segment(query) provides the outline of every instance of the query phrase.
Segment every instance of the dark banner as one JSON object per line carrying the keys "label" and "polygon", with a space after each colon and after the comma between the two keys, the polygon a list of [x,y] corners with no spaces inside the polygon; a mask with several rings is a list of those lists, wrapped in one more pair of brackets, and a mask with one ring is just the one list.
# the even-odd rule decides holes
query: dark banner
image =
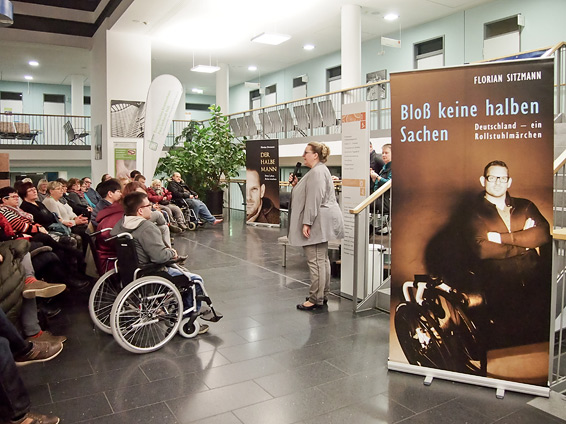
{"label": "dark banner", "polygon": [[546,385],[548,377],[551,279],[551,234],[553,209],[553,59],[541,59],[395,74],[391,76],[393,161],[392,216],[392,283],[390,361],[536,385]]}
{"label": "dark banner", "polygon": [[246,144],[246,221],[250,224],[280,224],[279,181],[279,163],[278,140],[249,140]]}

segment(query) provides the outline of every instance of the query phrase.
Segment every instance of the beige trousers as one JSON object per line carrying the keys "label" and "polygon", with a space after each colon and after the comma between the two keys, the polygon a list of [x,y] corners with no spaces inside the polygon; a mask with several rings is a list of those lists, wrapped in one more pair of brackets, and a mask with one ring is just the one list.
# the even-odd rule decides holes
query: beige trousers
{"label": "beige trousers", "polygon": [[309,300],[310,302],[321,306],[327,298],[330,286],[330,262],[328,256],[328,242],[318,244],[303,246],[310,273],[311,284],[309,294]]}

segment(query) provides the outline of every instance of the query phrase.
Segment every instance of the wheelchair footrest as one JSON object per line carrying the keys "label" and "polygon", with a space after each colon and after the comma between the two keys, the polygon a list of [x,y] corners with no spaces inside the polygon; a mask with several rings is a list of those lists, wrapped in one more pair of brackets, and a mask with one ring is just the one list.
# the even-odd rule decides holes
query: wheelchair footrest
{"label": "wheelchair footrest", "polygon": [[202,314],[201,315],[201,319],[212,322],[217,322],[224,317],[223,316],[223,315],[217,312],[212,307],[208,310],[207,310]]}

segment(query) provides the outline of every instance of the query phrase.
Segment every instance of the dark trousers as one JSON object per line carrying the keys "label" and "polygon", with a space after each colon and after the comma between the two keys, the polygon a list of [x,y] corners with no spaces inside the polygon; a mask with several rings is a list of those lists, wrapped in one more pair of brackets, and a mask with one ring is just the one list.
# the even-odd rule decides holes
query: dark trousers
{"label": "dark trousers", "polygon": [[20,335],[16,329],[7,318],[4,312],[0,308],[0,421],[8,421],[20,416],[28,412],[30,407],[30,399],[27,391],[17,369],[14,359],[14,354],[25,352],[31,346]]}

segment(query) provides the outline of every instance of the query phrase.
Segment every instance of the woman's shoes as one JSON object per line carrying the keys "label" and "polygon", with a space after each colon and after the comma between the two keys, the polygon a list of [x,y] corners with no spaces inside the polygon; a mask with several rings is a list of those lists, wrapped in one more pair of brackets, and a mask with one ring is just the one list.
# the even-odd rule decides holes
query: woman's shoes
{"label": "woman's shoes", "polygon": [[307,311],[311,311],[320,308],[322,308],[323,305],[312,304],[312,305],[307,306],[303,304],[299,304],[295,307],[299,310]]}
{"label": "woman's shoes", "polygon": [[[327,305],[328,303],[328,299],[324,299],[323,301],[323,305]],[[310,297],[308,296],[304,299],[307,301],[309,301]]]}

